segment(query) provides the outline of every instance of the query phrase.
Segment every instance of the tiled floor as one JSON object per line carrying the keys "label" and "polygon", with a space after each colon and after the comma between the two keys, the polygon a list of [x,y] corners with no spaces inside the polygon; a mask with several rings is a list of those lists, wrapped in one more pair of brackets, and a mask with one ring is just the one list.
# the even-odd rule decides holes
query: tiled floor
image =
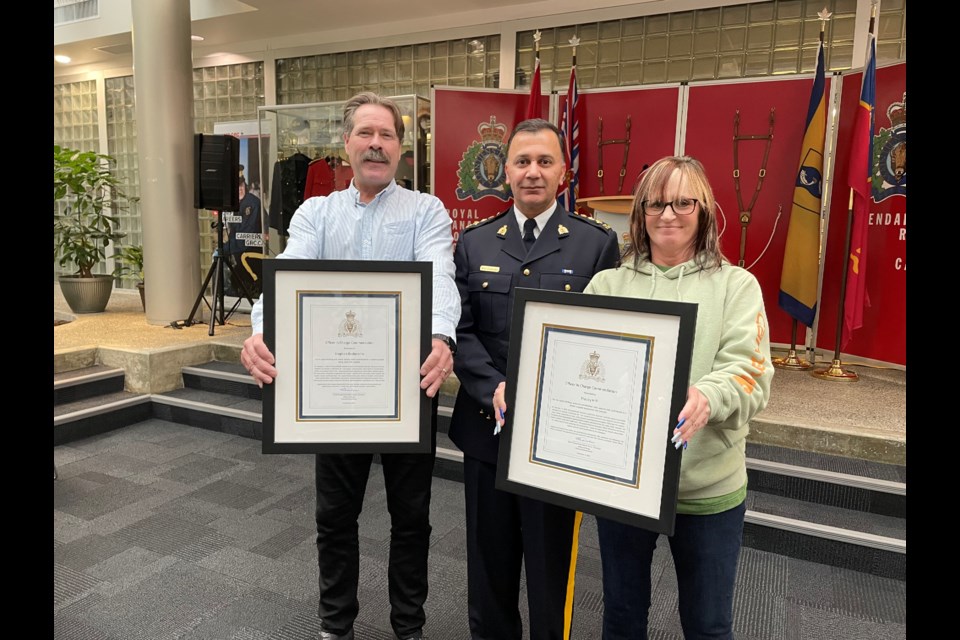
{"label": "tiled floor", "polygon": [[[320,627],[316,612],[317,587],[312,456],[261,454],[258,441],[158,420],[149,421],[53,449],[60,478],[54,482],[54,637],[63,640],[286,640],[315,638]],[[742,552],[735,605],[735,630],[740,640],[898,639],[906,637],[906,583],[744,548]],[[434,478],[427,634],[431,640],[468,638],[462,484]],[[361,519],[361,608],[356,627],[358,640],[391,640],[386,587],[386,554],[390,528],[379,466],[374,466]],[[595,523],[588,515],[584,520],[577,574],[573,637],[583,639],[599,638],[602,609],[601,575]],[[676,582],[667,545],[661,543],[655,556],[651,638],[680,640]]]}

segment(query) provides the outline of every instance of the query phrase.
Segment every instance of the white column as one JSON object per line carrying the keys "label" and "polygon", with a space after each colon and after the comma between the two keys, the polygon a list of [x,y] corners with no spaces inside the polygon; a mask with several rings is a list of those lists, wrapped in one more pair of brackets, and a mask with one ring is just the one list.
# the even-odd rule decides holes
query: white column
{"label": "white column", "polygon": [[199,228],[193,202],[194,183],[192,54],[190,0],[131,0],[135,97],[144,253],[144,277],[146,296],[146,315],[148,324],[165,325],[188,317],[200,288]]}

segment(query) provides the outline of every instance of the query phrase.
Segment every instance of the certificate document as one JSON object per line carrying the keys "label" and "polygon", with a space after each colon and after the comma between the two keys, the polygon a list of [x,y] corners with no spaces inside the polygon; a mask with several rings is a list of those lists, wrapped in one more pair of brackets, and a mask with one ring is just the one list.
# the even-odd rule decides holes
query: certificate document
{"label": "certificate document", "polygon": [[639,485],[650,371],[654,342],[653,337],[544,324],[542,328],[539,370],[529,462],[562,469],[606,481],[635,487]]}
{"label": "certificate document", "polygon": [[339,291],[298,291],[299,330],[297,421],[400,421],[399,383],[400,339],[401,292],[374,292],[350,293]]}

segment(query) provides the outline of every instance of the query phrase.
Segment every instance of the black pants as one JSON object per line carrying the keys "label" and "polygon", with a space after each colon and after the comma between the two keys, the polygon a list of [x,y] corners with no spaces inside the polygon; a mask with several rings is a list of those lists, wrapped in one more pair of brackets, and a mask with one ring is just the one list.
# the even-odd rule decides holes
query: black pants
{"label": "black pants", "polygon": [[576,563],[578,536],[581,514],[560,507],[495,489],[496,466],[465,455],[464,465],[468,566],[468,605],[471,636],[474,640],[518,640],[523,636],[519,606],[521,562],[525,568],[531,640],[561,640],[569,637],[574,587],[573,573]]}
{"label": "black pants", "polygon": [[[317,454],[316,461],[317,508],[316,513],[320,595],[318,613],[324,630],[344,635],[352,628],[359,609],[358,596],[359,562],[358,520],[373,458],[373,454]],[[432,452],[424,454],[381,454],[388,508],[391,518],[391,535],[388,574],[391,625],[398,637],[406,637],[421,629],[425,621],[424,603],[427,597],[428,551],[430,540],[429,506],[436,445],[436,400],[432,409]]]}

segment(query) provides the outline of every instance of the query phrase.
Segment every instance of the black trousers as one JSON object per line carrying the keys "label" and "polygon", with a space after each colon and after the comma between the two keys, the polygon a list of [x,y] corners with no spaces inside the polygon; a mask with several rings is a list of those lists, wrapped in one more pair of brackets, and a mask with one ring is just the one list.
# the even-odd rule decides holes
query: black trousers
{"label": "black trousers", "polygon": [[518,640],[523,636],[519,606],[521,562],[525,569],[531,640],[564,640],[569,637],[574,587],[573,571],[576,565],[578,534],[582,515],[577,512],[495,489],[496,466],[465,455],[464,464],[468,567],[468,605],[471,636],[474,640]]}
{"label": "black trousers", "polygon": [[[316,461],[317,508],[316,513],[320,595],[318,612],[323,630],[345,635],[352,627],[359,610],[358,596],[359,564],[358,520],[373,459],[373,454],[317,454]],[[391,606],[391,624],[398,637],[406,637],[421,629],[425,622],[424,602],[427,596],[428,556],[431,528],[429,517],[432,475],[436,448],[436,415],[437,403],[435,399],[432,410],[432,452],[423,454],[380,454],[385,481],[388,511],[391,518],[391,535],[388,571],[388,587]]]}

